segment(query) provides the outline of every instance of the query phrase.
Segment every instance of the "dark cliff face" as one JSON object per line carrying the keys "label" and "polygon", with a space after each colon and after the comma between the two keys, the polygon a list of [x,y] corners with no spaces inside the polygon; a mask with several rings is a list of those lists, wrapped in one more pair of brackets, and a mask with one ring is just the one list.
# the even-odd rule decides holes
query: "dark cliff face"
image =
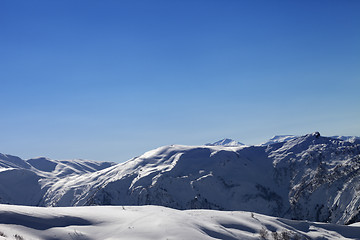
{"label": "dark cliff face", "polygon": [[352,219],[357,216],[360,206],[360,202],[357,196],[360,189],[357,187],[360,182],[359,176],[360,166],[360,144],[316,136],[314,139],[309,138],[299,142],[303,149],[299,151],[299,145],[294,145],[285,150],[281,153],[284,157],[276,164],[275,170],[283,183],[288,182],[289,188],[288,200],[290,204],[289,212],[283,216],[295,219],[306,219],[316,221],[339,223],[346,224],[351,223]]}

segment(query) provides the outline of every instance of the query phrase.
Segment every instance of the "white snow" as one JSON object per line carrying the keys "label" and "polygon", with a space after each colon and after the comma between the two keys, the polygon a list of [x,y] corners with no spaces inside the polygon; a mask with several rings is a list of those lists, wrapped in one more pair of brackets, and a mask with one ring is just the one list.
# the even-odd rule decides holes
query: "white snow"
{"label": "white snow", "polygon": [[221,146],[232,147],[242,146],[246,145],[240,142],[238,142],[234,140],[226,138],[225,138],[223,139],[222,139],[213,143],[209,143],[205,145],[208,146]]}
{"label": "white snow", "polygon": [[[238,144],[228,145],[232,141],[222,141],[221,145],[193,146],[174,145],[157,148],[121,164],[106,163],[84,160],[53,160],[43,157],[26,160],[10,155],[0,154],[0,203],[34,206],[56,206],[60,208],[23,207],[8,205],[0,205],[0,239],[14,239],[16,233],[27,239],[120,239],[161,239],[259,239],[261,232],[268,235],[268,239],[273,240],[272,232],[291,231],[287,234],[298,234],[305,239],[359,239],[359,222],[348,226],[285,220],[268,215],[292,219],[303,219],[341,224],[353,223],[360,220],[360,145],[359,141],[346,138],[322,137],[318,132],[298,137],[286,135],[273,138],[273,143],[255,146],[247,146]],[[91,205],[118,205],[118,207],[82,207],[62,208],[69,206],[88,206]],[[213,210],[183,210],[179,209],[215,209]],[[148,204],[166,207],[148,206],[134,207]],[[8,237],[1,237],[2,233]]]}
{"label": "white snow", "polygon": [[87,173],[91,173],[115,165],[115,163],[76,159],[72,160],[52,160],[47,158],[41,157],[25,160],[15,156],[3,154],[0,154],[0,203],[4,203],[24,205],[39,205],[48,188],[61,179],[65,179],[71,176],[78,176]]}
{"label": "white snow", "polygon": [[157,148],[121,164],[104,166],[100,163],[83,160],[59,161],[42,158],[30,159],[26,161],[7,155],[1,160],[4,166],[11,166],[0,171],[0,203],[39,206],[55,206],[59,207],[93,205],[140,205],[153,204],[179,209],[194,209],[201,208],[221,210],[237,210],[250,211],[273,216],[345,224],[360,220],[359,206],[360,178],[357,173],[360,168],[360,147],[355,143],[331,138],[321,137],[317,132],[275,144],[260,146],[190,146],[174,145]]}
{"label": "white snow", "polygon": [[157,206],[103,206],[81,207],[68,207],[50,208],[0,205],[0,231],[3,239],[16,239],[15,234],[25,240],[86,239],[95,239],[109,240],[118,239],[145,239],[149,240],[168,239],[185,239],[216,239],[233,240],[238,239],[259,240],[261,235],[270,240],[274,239],[273,234],[286,235],[294,239],[323,239],[334,240],[359,239],[360,233],[360,227],[356,224],[347,226],[282,219],[249,212],[233,211],[198,210],[178,210]]}
{"label": "white snow", "polygon": [[356,136],[331,136],[331,138],[338,139],[345,141],[351,142],[360,141],[360,137]]}
{"label": "white snow", "polygon": [[289,141],[295,139],[300,136],[292,135],[277,135],[270,138],[267,142],[260,144],[263,145],[269,145],[277,143],[281,143]]}

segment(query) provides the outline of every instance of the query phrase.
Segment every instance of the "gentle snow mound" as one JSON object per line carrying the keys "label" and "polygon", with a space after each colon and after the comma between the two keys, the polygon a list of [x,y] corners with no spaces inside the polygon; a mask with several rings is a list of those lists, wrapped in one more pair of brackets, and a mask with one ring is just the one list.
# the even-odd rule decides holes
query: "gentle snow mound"
{"label": "gentle snow mound", "polygon": [[5,239],[14,239],[15,235],[23,239],[29,240],[36,239],[40,240],[53,239],[101,239],[105,240],[116,239],[157,239],[222,239],[233,240],[240,239],[257,240],[264,236],[268,239],[274,239],[275,234],[282,237],[277,239],[323,239],[334,240],[359,239],[360,233],[360,227],[339,225],[287,220],[249,212],[204,210],[187,210],[183,211],[157,206],[116,206],[106,206],[51,208],[30,207],[6,205],[0,205],[0,230]]}

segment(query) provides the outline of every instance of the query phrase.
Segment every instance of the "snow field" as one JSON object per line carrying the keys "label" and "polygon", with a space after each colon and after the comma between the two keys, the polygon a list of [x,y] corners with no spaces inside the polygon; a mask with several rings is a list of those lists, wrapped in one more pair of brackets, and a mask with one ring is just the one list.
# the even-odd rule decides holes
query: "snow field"
{"label": "snow field", "polygon": [[81,239],[85,240],[100,239],[106,240],[125,239],[157,239],[174,239],[220,239],[227,240],[244,239],[255,240],[263,236],[267,239],[274,239],[274,236],[289,236],[293,239],[335,239],[360,239],[360,227],[356,224],[349,226],[288,220],[249,212],[235,211],[199,210],[178,210],[157,206],[101,206],[79,207],[65,207],[51,208],[5,205],[0,205],[0,232],[7,236],[0,239],[16,239],[15,235],[27,240]]}

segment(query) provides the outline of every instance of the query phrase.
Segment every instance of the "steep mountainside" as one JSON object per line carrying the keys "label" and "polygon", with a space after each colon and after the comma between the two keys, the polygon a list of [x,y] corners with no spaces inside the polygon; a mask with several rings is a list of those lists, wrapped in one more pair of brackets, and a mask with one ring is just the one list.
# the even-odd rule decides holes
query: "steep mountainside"
{"label": "steep mountainside", "polygon": [[359,216],[360,201],[359,192],[360,146],[358,141],[352,142],[331,138],[321,137],[319,133],[314,133],[271,145],[230,147],[218,146],[169,146],[158,148],[130,161],[93,173],[61,179],[50,187],[40,205],[47,206],[92,205],[140,205],[149,204],[160,205],[180,209],[188,209],[201,208],[225,210],[239,210],[252,211],[269,215],[298,219],[304,219],[337,223],[351,223],[360,220]]}
{"label": "steep mountainside", "polygon": [[[48,171],[54,175],[58,167],[46,161],[35,169],[33,161],[28,160],[24,166],[31,165],[29,169],[23,168],[14,169],[27,179],[26,184],[38,182],[36,189],[31,191],[39,194],[35,196],[24,193],[22,195],[34,198],[21,202],[2,201],[9,203],[48,206],[118,205],[159,205],[179,209],[194,209],[241,210],[294,219],[301,219],[346,224],[360,221],[360,145],[358,138],[352,141],[320,136],[318,132],[304,136],[294,137],[271,144],[255,146],[184,146],[176,145],[161,147],[125,162],[97,171],[90,171],[84,174],[74,173],[65,177],[47,177]],[[7,188],[1,184],[0,195],[3,199],[3,191]],[[19,186],[24,183],[13,181]]]}

